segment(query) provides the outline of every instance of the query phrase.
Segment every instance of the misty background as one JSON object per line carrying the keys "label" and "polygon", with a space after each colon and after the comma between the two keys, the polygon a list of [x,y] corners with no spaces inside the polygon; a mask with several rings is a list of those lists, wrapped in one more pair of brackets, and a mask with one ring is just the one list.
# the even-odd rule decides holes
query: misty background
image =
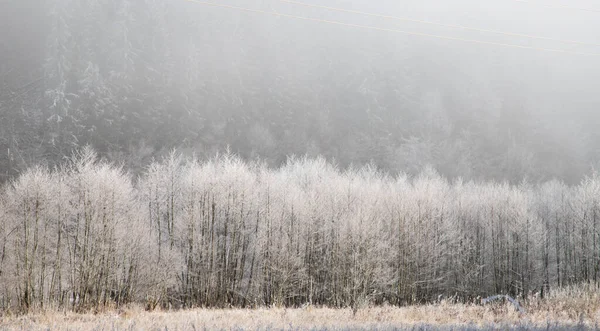
{"label": "misty background", "polygon": [[[214,3],[351,24],[539,48],[535,50],[443,39],[296,19],[289,17],[214,6],[186,0],[81,0],[1,0],[0,7],[0,182],[8,179],[35,163],[57,164],[82,146],[90,145],[105,159],[122,162],[135,172],[175,147],[183,153],[209,156],[226,148],[246,159],[260,158],[277,167],[290,155],[323,156],[343,166],[370,163],[393,174],[403,172],[414,174],[430,164],[448,178],[460,177],[479,180],[538,181],[558,178],[572,184],[599,166],[600,157],[600,124],[598,83],[600,76],[600,13],[597,1],[568,1],[569,6],[594,10],[551,8],[556,2],[502,0],[486,1],[424,1],[304,0],[308,3],[405,18],[596,44],[586,45],[479,32],[301,6],[274,0],[227,0]],[[562,49],[573,53],[552,52],[542,49]]]}

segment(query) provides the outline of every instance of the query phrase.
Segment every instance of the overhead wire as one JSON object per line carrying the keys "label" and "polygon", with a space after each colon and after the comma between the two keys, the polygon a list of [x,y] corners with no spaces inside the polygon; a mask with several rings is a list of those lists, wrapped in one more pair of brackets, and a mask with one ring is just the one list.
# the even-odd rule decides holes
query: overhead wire
{"label": "overhead wire", "polygon": [[591,56],[600,56],[600,53],[584,52],[566,50],[513,44],[485,41],[480,40],[463,38],[424,33],[394,29],[342,22],[288,14],[271,11],[267,11],[259,9],[249,8],[232,5],[216,3],[198,0],[183,0],[192,3],[199,4],[208,6],[232,9],[248,12],[264,14],[301,20],[357,28],[371,30],[405,34],[414,36],[427,37],[445,40],[458,41],[470,43],[480,44],[523,49],[543,51],[558,53]]}
{"label": "overhead wire", "polygon": [[590,46],[600,47],[600,44],[590,43],[578,41],[560,39],[526,34],[506,32],[495,30],[470,27],[466,26],[449,24],[417,19],[387,15],[378,14],[348,9],[312,4],[291,0],[278,0],[279,2],[291,4],[308,7],[348,13],[393,20],[412,22],[422,24],[432,25],[450,28],[496,34],[542,40]]}
{"label": "overhead wire", "polygon": [[588,12],[596,13],[600,13],[600,9],[585,8],[579,7],[575,7],[566,5],[558,4],[551,4],[543,3],[535,1],[521,0],[513,0],[513,1],[525,4],[544,7],[548,8],[559,9],[563,9]]}

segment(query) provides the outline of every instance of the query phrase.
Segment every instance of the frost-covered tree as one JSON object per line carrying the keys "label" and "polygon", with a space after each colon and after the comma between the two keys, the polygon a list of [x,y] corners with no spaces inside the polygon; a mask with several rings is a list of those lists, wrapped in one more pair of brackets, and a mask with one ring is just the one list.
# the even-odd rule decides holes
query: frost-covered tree
{"label": "frost-covered tree", "polygon": [[122,168],[101,160],[93,150],[86,147],[58,168],[34,166],[3,187],[0,196],[0,303],[3,309],[27,310],[59,306],[75,310],[96,309],[133,302],[144,303],[149,310],[158,307],[300,306],[307,303],[357,309],[370,304],[406,304],[433,301],[445,296],[464,301],[495,293],[526,297],[541,290],[542,295],[562,286],[598,282],[600,233],[597,220],[600,185],[595,174],[573,187],[557,181],[534,185],[526,182],[516,185],[495,182],[449,181],[429,167],[413,178],[403,175],[393,177],[371,166],[343,170],[321,158],[290,158],[282,167],[272,168],[261,162],[247,162],[230,152],[206,159],[186,158],[174,152],[149,166],[134,184],[133,177]]}

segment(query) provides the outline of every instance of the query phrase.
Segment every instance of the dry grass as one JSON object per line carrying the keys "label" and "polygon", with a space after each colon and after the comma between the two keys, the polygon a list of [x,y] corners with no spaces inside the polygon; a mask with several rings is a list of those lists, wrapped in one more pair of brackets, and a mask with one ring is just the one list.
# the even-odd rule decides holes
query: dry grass
{"label": "dry grass", "polygon": [[545,301],[533,302],[527,305],[527,314],[518,314],[511,306],[503,304],[492,306],[453,304],[445,302],[433,305],[398,307],[387,306],[361,309],[354,316],[351,309],[335,309],[310,307],[302,309],[271,308],[255,309],[200,309],[177,311],[159,311],[149,312],[134,307],[119,311],[96,314],[79,314],[68,312],[52,312],[38,313],[21,316],[4,316],[0,324],[0,330],[199,330],[203,329],[214,330],[268,330],[277,329],[294,330],[312,329],[324,330],[357,329],[413,329],[417,330],[434,328],[459,330],[488,329],[521,327],[527,329],[548,329],[549,325],[555,325],[554,329],[574,328],[579,329],[595,328],[600,320],[600,302],[599,297],[582,292],[580,297],[564,296],[557,294]]}
{"label": "dry grass", "polygon": [[403,307],[384,306],[361,309],[354,316],[351,309],[336,309],[309,306],[301,309],[271,308],[253,309],[199,309],[175,311],[160,311],[148,312],[137,306],[96,314],[80,314],[69,312],[48,311],[19,316],[3,316],[0,322],[0,330],[263,330],[354,330],[358,329],[389,330],[401,329],[410,330],[485,330],[492,329],[559,330],[570,329],[574,330],[597,329],[600,322],[600,290],[594,286],[578,286],[552,292],[545,300],[530,300],[525,304],[526,314],[517,313],[512,305],[502,303],[484,306],[472,304],[468,305],[443,302],[437,304]]}

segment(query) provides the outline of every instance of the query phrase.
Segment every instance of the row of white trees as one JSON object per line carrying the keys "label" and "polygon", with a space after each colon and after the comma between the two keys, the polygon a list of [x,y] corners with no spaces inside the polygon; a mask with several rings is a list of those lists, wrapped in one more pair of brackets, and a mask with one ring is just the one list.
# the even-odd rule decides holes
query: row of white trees
{"label": "row of white trees", "polygon": [[534,186],[455,181],[450,183],[429,168],[414,178],[388,176],[371,167],[341,171],[323,159],[291,159],[283,167],[273,170],[259,163],[248,163],[228,153],[206,161],[187,160],[175,154],[149,166],[142,176],[135,179],[119,167],[99,161],[93,151],[86,149],[59,169],[31,168],[3,188],[0,200],[0,307],[4,309],[28,309],[44,307],[96,308],[130,302],[181,307],[212,306],[299,305],[309,303],[340,307],[360,305],[367,302],[401,304],[429,301],[444,295],[474,296],[504,293],[527,295],[535,291],[547,291],[560,286],[600,280],[600,227],[599,223],[600,177],[590,176],[573,188],[556,181]]}

